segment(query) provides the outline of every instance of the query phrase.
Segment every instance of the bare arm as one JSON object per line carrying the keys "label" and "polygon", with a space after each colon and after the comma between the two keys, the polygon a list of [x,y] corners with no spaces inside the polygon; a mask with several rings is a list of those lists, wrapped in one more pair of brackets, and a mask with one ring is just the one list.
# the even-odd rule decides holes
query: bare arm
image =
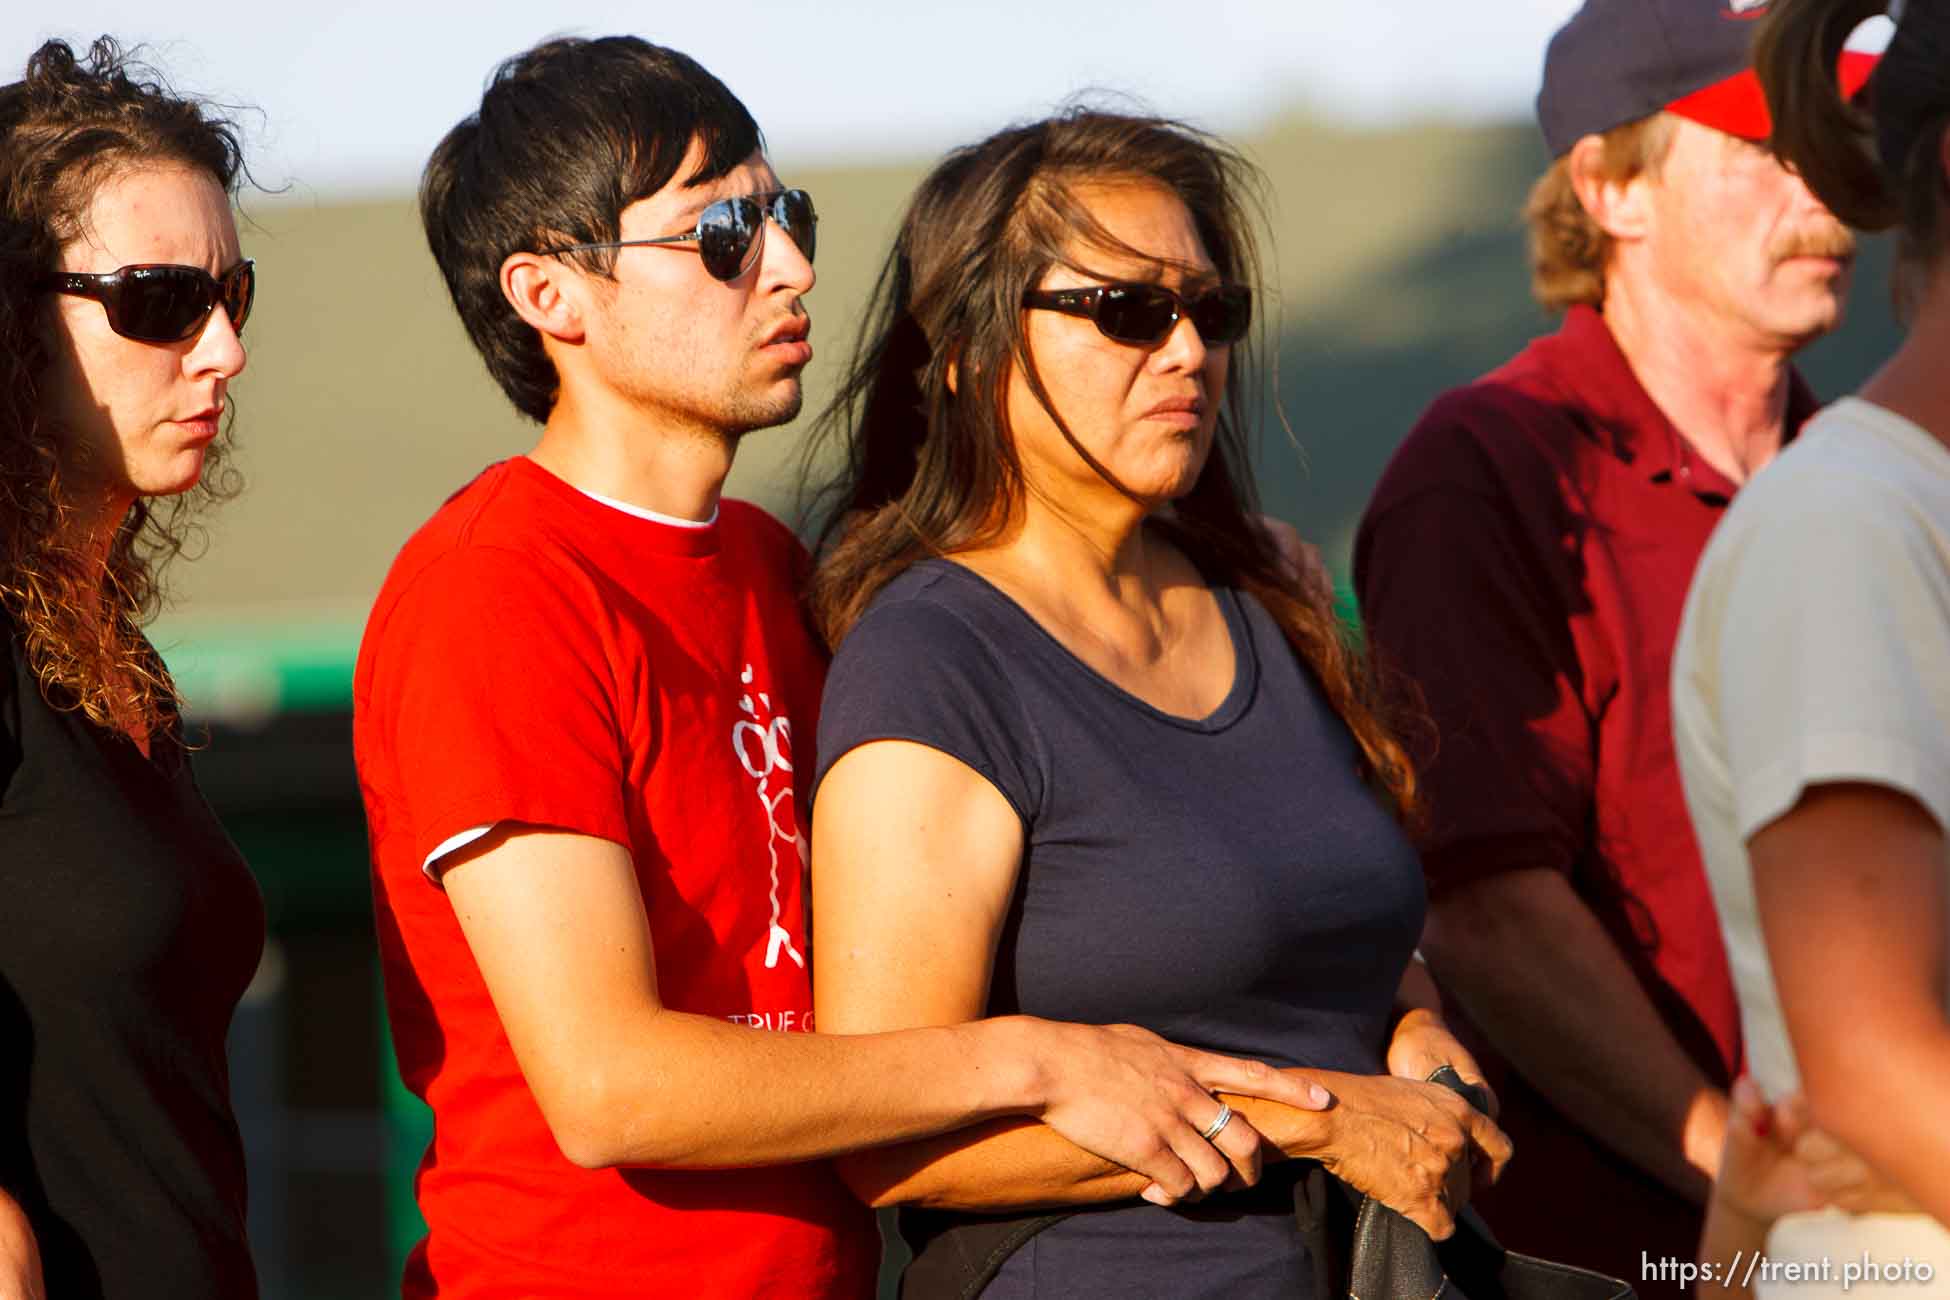
{"label": "bare arm", "polygon": [[1213,1107],[1205,1085],[1293,1093],[1297,1088],[1262,1066],[1175,1048],[1150,1035],[1014,1018],[858,1038],[763,1032],[665,1008],[660,1002],[651,936],[629,854],[619,844],[574,834],[516,830],[497,833],[468,848],[444,873],[448,893],[527,1082],[566,1157],[584,1166],[736,1167],[821,1157],[1009,1115],[1034,1116],[1160,1181],[1169,1197],[1192,1191],[1195,1175],[1177,1152],[1203,1146],[1195,1129]]}
{"label": "bare arm", "polygon": [[[841,758],[825,776],[812,835],[815,1021],[828,1033],[851,1034],[979,1022],[987,1002],[993,956],[1020,865],[1022,828],[1007,800],[980,774],[938,750],[910,742],[884,741],[858,747]],[[1063,1204],[1137,1194],[1100,1161],[1059,1141],[1051,1143],[1012,1124],[980,1129],[981,1136],[1016,1135],[992,1146],[960,1133],[932,1145],[926,1158],[913,1150],[861,1152],[841,1162],[841,1172],[865,1199],[887,1201],[891,1184],[906,1185],[905,1200],[927,1195],[944,1204],[999,1206]],[[1207,1190],[1227,1180],[1227,1160],[1246,1181],[1257,1180],[1259,1142],[1249,1123],[1235,1121],[1217,1137],[1223,1157],[1194,1132],[1179,1153]],[[1202,1127],[1220,1112],[1212,1100],[1205,1114],[1194,1117]]]}
{"label": "bare arm", "polygon": [[1703,1205],[1719,1162],[1726,1121],[1726,1097],[1691,1060],[1660,1018],[1610,936],[1562,874],[1545,868],[1502,872],[1458,885],[1432,903],[1424,950],[1437,976],[1525,1078],[1582,1128],[1677,1192]]}
{"label": "bare arm", "polygon": [[1942,1118],[1950,1072],[1950,1028],[1944,1008],[1946,872],[1950,867],[1943,830],[1914,799],[1885,787],[1853,784],[1813,786],[1791,811],[1754,834],[1748,845],[1762,930],[1814,1123],[1860,1155],[1939,1221],[1950,1222],[1950,1126]]}
{"label": "bare arm", "polygon": [[[814,831],[815,996],[817,1021],[828,1031],[855,1032],[964,1021],[981,1014],[987,1000],[993,956],[1021,861],[1021,826],[1007,802],[987,781],[956,760],[924,746],[892,741],[860,746],[839,760],[824,779]],[[1459,1099],[1432,1085],[1293,1070],[1283,1074],[1302,1097],[1308,1082],[1320,1082],[1336,1101],[1325,1113],[1241,1097],[1232,1100],[1240,1114],[1218,1139],[1247,1179],[1256,1170],[1260,1131],[1282,1152],[1344,1162],[1353,1179],[1366,1178],[1446,1232],[1439,1190],[1476,1135],[1490,1149],[1502,1138],[1491,1124],[1472,1129]],[[993,1124],[916,1143],[861,1152],[841,1160],[840,1171],[861,1197],[875,1204],[915,1202],[941,1207],[987,1210],[1087,1203],[1137,1196],[1145,1183],[1079,1150],[1042,1125]]]}
{"label": "bare arm", "polygon": [[4,1190],[0,1188],[0,1300],[47,1300],[36,1237],[22,1207]]}
{"label": "bare arm", "polygon": [[1490,1117],[1498,1114],[1498,1101],[1474,1058],[1453,1035],[1443,1018],[1443,1005],[1439,989],[1420,956],[1409,962],[1398,988],[1396,1004],[1397,1019],[1392,1031],[1386,1058],[1388,1072],[1395,1077],[1427,1081],[1442,1067],[1453,1067],[1464,1083],[1483,1089]]}
{"label": "bare arm", "polygon": [[[1452,1233],[1454,1212],[1464,1203],[1472,1169],[1487,1181],[1498,1177],[1511,1152],[1508,1141],[1492,1122],[1442,1086],[1386,1076],[1359,1076],[1327,1071],[1290,1070],[1287,1076],[1319,1085],[1332,1100],[1326,1110],[1313,1110],[1222,1092],[1221,1097],[1264,1138],[1264,1159],[1309,1158],[1319,1160],[1343,1180],[1403,1213],[1440,1240]],[[1145,1179],[1084,1152],[1044,1124],[1005,1120],[915,1142],[861,1152],[838,1161],[842,1175],[862,1199],[875,1206],[906,1204],[983,1212],[1082,1205],[1132,1198],[1145,1190]]]}

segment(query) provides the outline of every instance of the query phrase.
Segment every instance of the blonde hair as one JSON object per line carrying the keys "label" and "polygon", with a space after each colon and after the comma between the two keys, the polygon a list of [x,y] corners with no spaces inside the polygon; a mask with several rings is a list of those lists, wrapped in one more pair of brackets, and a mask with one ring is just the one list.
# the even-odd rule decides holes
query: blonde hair
{"label": "blonde hair", "polygon": [[[1592,218],[1578,197],[1571,170],[1570,153],[1556,160],[1532,188],[1522,211],[1528,224],[1533,296],[1547,311],[1561,312],[1575,305],[1602,306],[1605,294],[1605,275],[1614,241]],[[1604,131],[1600,166],[1604,179],[1623,184],[1645,173],[1656,177],[1670,147],[1673,131],[1672,118],[1661,113]]]}

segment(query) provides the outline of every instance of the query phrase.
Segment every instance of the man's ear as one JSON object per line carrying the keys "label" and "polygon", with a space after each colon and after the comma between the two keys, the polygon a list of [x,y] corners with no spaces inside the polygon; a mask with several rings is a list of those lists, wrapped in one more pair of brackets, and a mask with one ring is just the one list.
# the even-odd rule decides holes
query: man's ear
{"label": "man's ear", "polygon": [[1570,179],[1574,191],[1588,215],[1606,234],[1621,242],[1632,242],[1645,238],[1650,216],[1647,191],[1652,179],[1644,171],[1624,182],[1610,175],[1604,165],[1604,141],[1599,135],[1585,135],[1574,145],[1568,157]]}
{"label": "man's ear", "polygon": [[584,286],[577,282],[573,270],[559,259],[523,251],[509,255],[500,267],[500,286],[505,297],[522,320],[545,335],[566,343],[581,343],[585,334],[580,292]]}

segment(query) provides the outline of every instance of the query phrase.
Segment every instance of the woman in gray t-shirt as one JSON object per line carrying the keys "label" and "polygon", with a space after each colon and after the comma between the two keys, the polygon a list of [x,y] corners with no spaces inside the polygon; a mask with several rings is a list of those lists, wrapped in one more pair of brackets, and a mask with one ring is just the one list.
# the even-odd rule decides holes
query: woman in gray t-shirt
{"label": "woman in gray t-shirt", "polygon": [[[1315,1071],[1338,1103],[1322,1113],[1216,1098],[1207,1132],[1221,1149],[1310,1157],[1441,1234],[1468,1190],[1473,1155],[1492,1171],[1509,1151],[1500,1130],[1426,1077],[1443,1063],[1475,1076],[1411,959],[1425,908],[1420,868],[1391,811],[1412,801],[1412,775],[1370,702],[1365,672],[1329,608],[1252,523],[1239,383],[1255,267],[1241,205],[1250,171],[1218,143],[1159,120],[1080,112],[1005,132],[946,159],[913,200],[882,286],[879,311],[833,421],[851,444],[837,533],[814,584],[814,611],[837,653],[822,709],[814,825],[814,992],[822,1031],[865,1032],[1007,1014],[1138,1024],[1178,1041]],[[922,1259],[973,1212],[1080,1209],[1053,1223],[1027,1218],[988,1295],[1306,1295],[1318,1281],[1295,1218],[1291,1176],[1167,1209],[1158,1190],[1027,1122],[998,1123],[841,1161],[850,1184],[873,1202],[921,1207],[902,1224]]]}

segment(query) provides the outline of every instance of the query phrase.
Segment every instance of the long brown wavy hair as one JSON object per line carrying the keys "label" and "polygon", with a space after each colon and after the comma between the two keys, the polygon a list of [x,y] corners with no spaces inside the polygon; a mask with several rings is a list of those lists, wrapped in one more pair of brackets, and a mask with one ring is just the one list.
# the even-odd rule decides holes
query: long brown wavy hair
{"label": "long brown wavy hair", "polygon": [[[1181,123],[1078,108],[956,150],[933,170],[912,199],[881,275],[843,387],[820,419],[808,456],[841,443],[846,468],[821,494],[823,556],[809,590],[812,615],[828,646],[837,646],[882,587],[919,560],[998,541],[1018,514],[1026,489],[1005,410],[1009,376],[1018,370],[1071,445],[1094,464],[1056,413],[1027,343],[1021,297],[1055,265],[1089,271],[1075,260],[1080,247],[1144,256],[1104,230],[1072,190],[1079,184],[1124,180],[1155,183],[1183,201],[1221,278],[1260,288],[1259,260],[1251,231],[1265,185],[1257,169],[1221,142]],[[1155,522],[1212,583],[1247,591],[1269,611],[1358,742],[1365,774],[1406,814],[1414,805],[1414,776],[1403,749],[1381,720],[1380,702],[1366,659],[1333,611],[1310,596],[1251,517],[1258,508],[1243,418],[1253,347],[1235,343],[1213,449],[1196,483]]]}
{"label": "long brown wavy hair", "polygon": [[1836,74],[1838,59],[1854,28],[1888,8],[1887,0],[1779,0],[1762,21],[1754,57],[1774,123],[1772,150],[1802,175],[1815,195],[1846,225],[1871,232],[1899,227],[1899,272],[1894,285],[1897,308],[1905,313],[1921,284],[1921,274],[1936,263],[1945,250],[1946,179],[1939,146],[1950,123],[1950,7],[1941,0],[1910,0],[1867,86],[1868,111],[1843,101]]}
{"label": "long brown wavy hair", "polygon": [[64,41],[48,41],[30,57],[22,80],[0,88],[0,603],[49,704],[79,710],[98,725],[149,735],[173,725],[180,704],[167,670],[139,630],[162,605],[161,569],[194,536],[190,517],[200,505],[235,494],[238,478],[224,460],[229,434],[209,446],[200,485],[170,499],[137,500],[115,530],[105,573],[83,534],[91,524],[68,488],[76,463],[71,439],[42,412],[51,359],[47,335],[47,298],[36,285],[57,266],[62,247],[79,236],[92,197],[103,183],[138,166],[177,165],[209,173],[233,196],[244,168],[236,128],[197,102],[174,95],[153,70],[131,60],[112,39],[103,36],[81,60]]}

